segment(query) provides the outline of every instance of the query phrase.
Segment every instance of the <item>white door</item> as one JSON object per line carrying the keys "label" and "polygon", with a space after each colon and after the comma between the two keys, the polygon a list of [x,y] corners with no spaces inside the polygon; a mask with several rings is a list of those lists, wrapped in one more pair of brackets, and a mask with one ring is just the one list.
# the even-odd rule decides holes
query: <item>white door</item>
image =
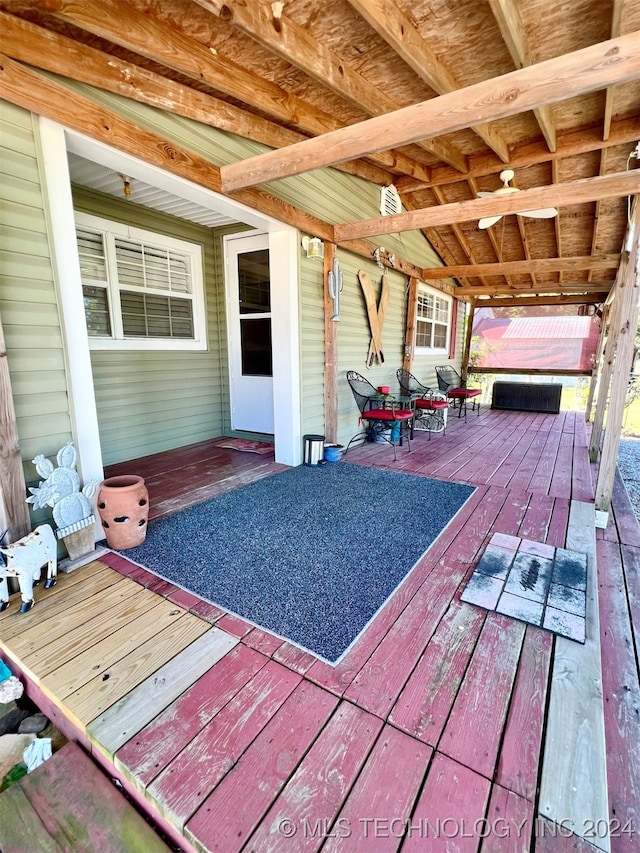
{"label": "white door", "polygon": [[226,239],[227,309],[229,352],[231,425],[234,430],[274,434],[272,333],[272,307],[269,262],[269,243],[267,233]]}

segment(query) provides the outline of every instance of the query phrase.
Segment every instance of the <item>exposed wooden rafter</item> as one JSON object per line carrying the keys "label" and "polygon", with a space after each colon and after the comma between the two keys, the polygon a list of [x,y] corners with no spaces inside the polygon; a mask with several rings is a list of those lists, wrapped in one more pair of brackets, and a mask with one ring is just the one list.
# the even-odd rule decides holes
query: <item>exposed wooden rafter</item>
{"label": "exposed wooden rafter", "polygon": [[[262,45],[271,50],[346,100],[371,115],[380,115],[397,109],[397,103],[382,90],[367,81],[346,62],[321,45],[310,31],[296,24],[282,13],[275,17],[271,6],[241,2],[237,0],[195,0],[199,5],[238,28]],[[425,149],[461,172],[466,172],[466,160],[462,154],[444,139],[434,139],[422,143]]]}
{"label": "exposed wooden rafter", "polygon": [[[606,91],[604,112],[603,129],[603,139],[608,139],[610,134],[613,111],[614,90],[614,86],[609,86]],[[622,32],[622,16],[625,0],[613,0],[613,4],[611,30],[611,38],[617,38]]]}
{"label": "exposed wooden rafter", "polygon": [[341,162],[392,147],[404,145],[480,124],[489,119],[510,116],[544,105],[640,77],[640,37],[634,34],[599,44],[498,77],[469,87],[290,146],[286,151],[271,152],[225,166],[222,173],[223,185],[226,191],[251,186]]}
{"label": "exposed wooden rafter", "polygon": [[[220,99],[169,79],[149,70],[125,61],[11,15],[0,12],[0,27],[3,33],[3,45],[8,55],[17,60],[62,76],[72,78],[96,87],[259,142],[275,149],[306,139],[304,135],[241,109]],[[393,181],[391,173],[363,160],[341,164],[338,168],[376,183],[384,184]]]}
{"label": "exposed wooden rafter", "polygon": [[[516,67],[521,68],[534,64],[532,55],[526,39],[519,11],[515,0],[489,0],[489,4]],[[550,111],[547,106],[541,106],[533,109],[533,111],[550,151],[556,151],[556,131],[552,120]]]}
{"label": "exposed wooden rafter", "polygon": [[[461,88],[460,84],[426,41],[422,38],[409,17],[403,13],[396,3],[384,0],[347,0],[350,4],[414,71],[422,79],[440,95]],[[505,163],[509,162],[509,151],[507,143],[496,129],[488,124],[475,126],[474,130],[498,156]]]}
{"label": "exposed wooden rafter", "polygon": [[462,278],[507,274],[513,275],[534,273],[543,274],[565,271],[572,272],[593,269],[607,270],[617,268],[621,256],[617,254],[610,255],[537,259],[499,263],[478,264],[465,266],[461,265],[457,266],[428,268],[422,270],[423,276],[430,278],[444,278],[449,277]]}

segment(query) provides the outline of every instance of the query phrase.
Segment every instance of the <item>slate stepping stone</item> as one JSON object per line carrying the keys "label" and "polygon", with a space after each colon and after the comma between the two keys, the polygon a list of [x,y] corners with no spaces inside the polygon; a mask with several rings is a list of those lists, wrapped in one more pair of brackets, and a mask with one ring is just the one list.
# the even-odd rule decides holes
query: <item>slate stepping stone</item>
{"label": "slate stepping stone", "polygon": [[48,718],[43,713],[37,713],[25,718],[20,724],[18,729],[18,733],[40,733],[46,728],[49,722]]}

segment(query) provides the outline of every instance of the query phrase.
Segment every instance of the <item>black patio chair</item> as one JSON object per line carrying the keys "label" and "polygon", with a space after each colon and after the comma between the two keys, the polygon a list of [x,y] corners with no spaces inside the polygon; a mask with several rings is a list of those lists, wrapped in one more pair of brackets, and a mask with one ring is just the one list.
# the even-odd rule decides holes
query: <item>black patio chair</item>
{"label": "black patio chair", "polygon": [[397,424],[399,446],[403,445],[404,436],[406,437],[409,451],[413,431],[414,411],[407,402],[397,401],[391,394],[382,394],[364,377],[355,371],[347,371],[347,379],[360,413],[360,421],[363,428],[351,438],[345,450],[345,455],[356,440],[373,441],[379,438],[392,446],[394,454],[394,462],[397,458],[395,441],[387,435],[390,429],[393,437],[393,427]]}
{"label": "black patio chair", "polygon": [[476,411],[476,406],[478,416],[480,412],[480,402],[474,399],[482,394],[481,389],[467,388],[466,383],[462,381],[461,377],[454,368],[449,365],[437,366],[435,369],[440,391],[443,392],[452,403],[455,410],[457,400],[459,403],[458,417],[460,418],[464,410],[465,423],[467,419],[467,404],[468,400],[472,399],[472,411]]}
{"label": "black patio chair", "polygon": [[431,432],[444,432],[446,428],[446,414],[448,407],[447,396],[421,383],[416,377],[404,368],[398,368],[396,374],[402,395],[411,397],[415,413],[414,430],[427,430],[429,441]]}

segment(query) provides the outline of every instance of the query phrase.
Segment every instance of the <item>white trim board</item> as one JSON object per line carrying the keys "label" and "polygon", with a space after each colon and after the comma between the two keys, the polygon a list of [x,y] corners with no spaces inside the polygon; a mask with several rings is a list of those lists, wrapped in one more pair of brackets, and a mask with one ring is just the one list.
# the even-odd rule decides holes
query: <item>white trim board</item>
{"label": "white trim board", "polygon": [[298,292],[298,233],[296,229],[213,192],[82,135],[44,117],[39,117],[40,139],[46,187],[46,203],[50,214],[54,247],[54,274],[58,283],[61,315],[68,369],[71,419],[79,458],[79,467],[84,478],[103,476],[102,459],[79,266],[76,254],[69,251],[69,245],[75,245],[75,228],[67,150],[158,187],[206,208],[218,210],[235,219],[269,233],[269,244],[274,274],[281,275],[282,286],[274,310],[274,337],[281,349],[278,377],[274,377],[274,408],[278,412],[274,437],[276,462],[296,466],[302,462],[301,436]]}

